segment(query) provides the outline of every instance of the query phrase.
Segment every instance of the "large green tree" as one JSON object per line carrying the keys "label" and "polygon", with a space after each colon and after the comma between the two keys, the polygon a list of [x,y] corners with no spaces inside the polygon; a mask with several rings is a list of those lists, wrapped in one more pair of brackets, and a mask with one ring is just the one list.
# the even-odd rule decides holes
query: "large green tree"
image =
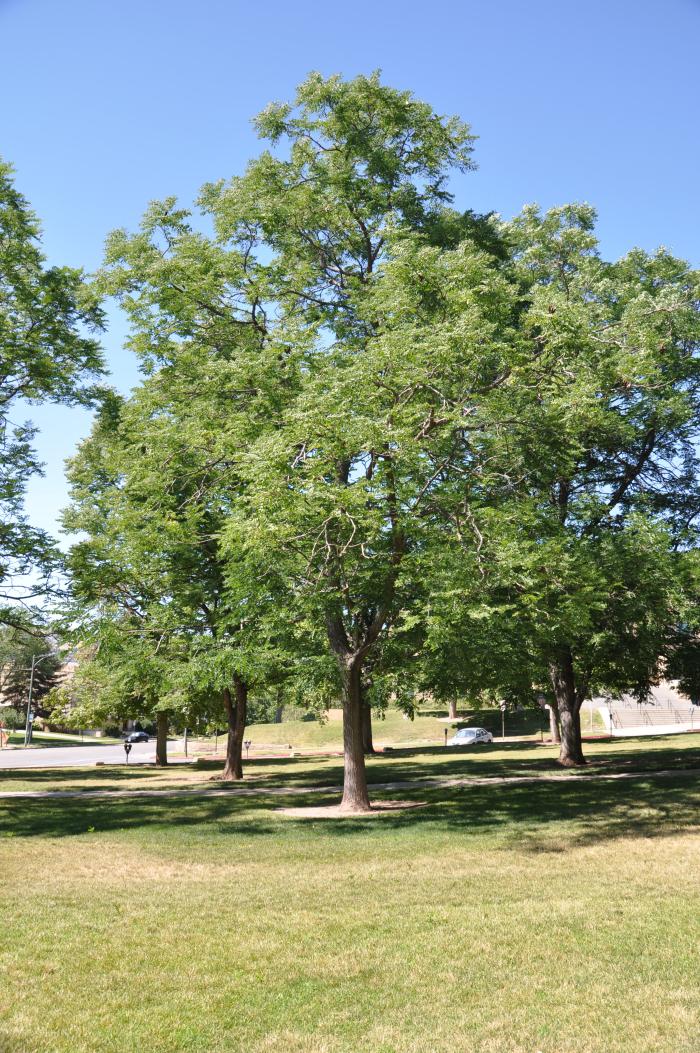
{"label": "large green tree", "polygon": [[52,720],[65,727],[80,728],[122,724],[128,720],[156,724],[155,762],[159,767],[167,765],[167,746],[170,712],[167,695],[172,685],[172,673],[181,657],[176,649],[163,644],[159,647],[133,619],[124,614],[121,619],[104,614],[100,619],[93,616],[88,632],[83,621],[78,664],[70,683],[58,687],[46,698],[52,709]]}
{"label": "large green tree", "polygon": [[594,231],[595,214],[588,206],[568,206],[543,214],[531,207],[502,231],[512,255],[502,271],[518,289],[517,359],[509,381],[493,394],[503,407],[493,416],[508,425],[493,437],[490,489],[479,508],[462,503],[459,488],[442,490],[443,509],[457,529],[478,529],[485,615],[512,655],[507,668],[520,661],[537,688],[548,682],[561,727],[561,763],[583,764],[579,710],[584,699],[599,690],[644,692],[660,673],[685,605],[679,548],[696,544],[695,518],[700,507],[697,480],[700,367],[699,274],[662,250],[651,256],[637,249],[614,264],[600,258]]}
{"label": "large green tree", "polygon": [[46,401],[71,405],[90,405],[96,392],[92,384],[104,369],[101,354],[94,333],[102,327],[102,315],[93,293],[85,285],[81,271],[66,267],[48,267],[39,245],[40,228],[25,199],[14,186],[11,167],[0,160],[0,620],[15,623],[26,619],[27,611],[37,599],[46,595],[59,559],[53,543],[45,531],[30,526],[22,507],[27,481],[42,470],[33,447],[35,431],[30,422],[16,423],[16,419],[28,406]]}
{"label": "large green tree", "polygon": [[[258,566],[270,556],[256,547],[263,535],[253,529],[267,508],[269,492],[259,485],[264,477],[273,489],[276,525],[285,509],[285,476],[256,471],[256,458],[268,458],[282,474],[293,466],[299,479],[312,470],[332,475],[324,504],[335,487],[349,498],[362,465],[377,494],[371,531],[377,551],[377,573],[362,574],[344,627],[339,584],[321,611],[309,601],[326,628],[326,647],[335,655],[346,689],[347,806],[368,807],[363,758],[359,757],[355,689],[362,661],[384,630],[405,546],[400,514],[391,510],[397,483],[392,481],[391,454],[378,428],[366,431],[366,419],[353,436],[318,444],[318,422],[333,409],[333,429],[342,426],[335,400],[348,394],[328,384],[332,372],[360,357],[385,326],[368,300],[394,230],[417,231],[429,244],[452,236],[460,221],[447,210],[446,178],[451,168],[470,168],[472,138],[463,122],[439,117],[425,104],[381,84],[378,75],[347,81],[313,75],[301,86],[293,103],[270,106],[257,120],[258,129],[273,145],[241,177],[205,188],[199,201],[201,217],[195,222],[171,200],[151,207],[138,234],[117,233],[110,240],[101,288],[118,296],[133,322],[131,343],[147,369],[167,374],[176,384],[188,377],[189,407],[169,405],[172,421],[197,418],[196,446],[210,444],[210,463],[220,470],[232,512],[226,531],[228,585],[250,609],[264,607],[273,624],[280,607],[235,568],[242,552],[245,566]],[[296,575],[269,573],[276,590],[288,590],[297,623],[310,614],[302,602],[317,591],[302,588]],[[340,549],[346,524],[341,513],[337,523]],[[225,397],[211,396],[223,376]],[[296,530],[296,508],[284,528]],[[401,402],[394,390],[384,408]],[[279,568],[289,550],[282,541]],[[306,454],[318,447],[313,463]],[[412,405],[413,424],[420,411]]]}
{"label": "large green tree", "polygon": [[[512,310],[509,286],[500,277],[491,257],[467,241],[451,254],[426,245],[419,236],[387,233],[386,256],[371,288],[355,306],[359,326],[366,320],[370,334],[361,341],[339,339],[315,359],[303,390],[279,427],[261,436],[247,453],[246,521],[230,525],[266,556],[268,575],[280,574],[294,585],[291,602],[325,625],[329,651],[338,663],[343,688],[345,777],[342,807],[358,811],[369,807],[364,763],[362,681],[367,661],[376,662],[392,634],[407,630],[410,619],[422,616],[420,590],[415,587],[430,549],[434,492],[458,457],[463,487],[484,488],[481,432],[488,426],[491,395],[508,376],[509,327]],[[448,295],[443,295],[442,282],[449,272],[452,282]]]}
{"label": "large green tree", "polygon": [[[325,627],[327,649],[335,658],[343,688],[345,771],[343,809],[369,808],[363,749],[362,669],[370,653],[377,648],[401,608],[402,567],[413,543],[399,442],[419,431],[430,410],[424,397],[406,406],[400,388],[424,363],[405,364],[378,342],[387,328],[383,305],[374,297],[391,241],[400,232],[413,232],[433,241],[451,198],[445,184],[451,170],[471,168],[472,137],[463,121],[439,117],[428,105],[382,84],[377,74],[348,81],[313,74],[301,85],[292,103],[271,105],[257,120],[258,130],[275,148],[252,163],[243,177],[207,188],[201,200],[216,216],[218,229],[237,237],[253,231],[258,252],[269,254],[268,271],[278,309],[288,327],[300,330],[307,338],[304,391],[287,414],[259,439],[246,460],[248,516],[243,538],[230,527],[231,544],[250,544],[276,556],[268,574],[282,572],[299,612],[305,608]],[[382,388],[382,376],[393,368],[394,377]]]}

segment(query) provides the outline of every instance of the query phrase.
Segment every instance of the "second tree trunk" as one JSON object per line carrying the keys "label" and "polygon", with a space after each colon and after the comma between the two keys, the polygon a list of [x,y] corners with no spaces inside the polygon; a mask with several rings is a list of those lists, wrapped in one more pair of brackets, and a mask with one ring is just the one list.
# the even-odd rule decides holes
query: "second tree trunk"
{"label": "second tree trunk", "polygon": [[156,758],[155,762],[158,767],[167,766],[167,747],[168,725],[168,714],[164,711],[158,711],[156,715]]}
{"label": "second tree trunk", "polygon": [[363,746],[365,754],[374,754],[373,737],[372,714],[371,704],[367,700],[366,689],[362,688],[362,724]]}
{"label": "second tree trunk", "polygon": [[560,749],[559,762],[564,766],[570,767],[587,764],[583,755],[580,722],[580,702],[577,695],[573,661],[569,650],[562,652],[561,659],[550,664],[550,676],[557,704],[560,730]]}
{"label": "second tree trunk", "polygon": [[246,683],[237,675],[233,679],[234,693],[233,697],[229,688],[225,688],[223,694],[224,707],[227,714],[228,730],[225,765],[222,776],[224,780],[235,781],[243,779],[242,760],[242,751],[247,715],[247,699],[248,691]]}
{"label": "second tree trunk", "polygon": [[549,707],[550,733],[552,742],[556,744],[561,744],[561,739],[559,725],[558,706],[553,702]]}
{"label": "second tree trunk", "polygon": [[370,804],[367,785],[363,733],[363,706],[361,686],[361,669],[359,665],[350,662],[343,667],[343,736],[344,758],[344,780],[341,810],[351,812],[366,812],[370,810]]}

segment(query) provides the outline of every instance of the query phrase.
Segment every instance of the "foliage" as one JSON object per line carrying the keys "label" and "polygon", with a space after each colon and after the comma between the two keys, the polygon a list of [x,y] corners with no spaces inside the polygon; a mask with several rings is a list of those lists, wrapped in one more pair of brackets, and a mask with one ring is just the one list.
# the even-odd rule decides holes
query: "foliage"
{"label": "foliage", "polygon": [[33,708],[43,709],[41,702],[54,685],[61,665],[61,659],[52,642],[45,637],[34,635],[13,626],[0,627],[0,696],[4,703],[10,703],[17,709],[26,713],[32,662],[35,661],[32,695]]}
{"label": "foliage", "polygon": [[59,559],[53,543],[45,532],[30,526],[23,511],[23,498],[28,479],[42,471],[31,442],[36,432],[31,423],[12,423],[12,417],[26,406],[45,401],[70,405],[91,405],[97,392],[93,383],[103,370],[101,352],[92,334],[102,326],[102,314],[92,292],[85,286],[81,272],[68,267],[47,267],[38,244],[40,228],[24,197],[14,187],[11,167],[0,160],[0,565],[0,621],[16,625],[25,620],[34,601],[53,589]]}
{"label": "foliage", "polygon": [[65,525],[86,535],[71,554],[75,602],[88,610],[80,631],[101,639],[99,665],[123,669],[129,698],[141,697],[139,682],[153,686],[152,704],[210,723],[230,686],[323,710],[341,694],[345,708],[348,803],[367,808],[358,717],[368,699],[379,712],[392,699],[411,714],[422,696],[531,702],[542,689],[560,713],[564,763],[582,763],[579,712],[583,697],[600,690],[644,692],[661,673],[689,611],[680,551],[696,545],[698,414],[698,275],[669,254],[634,251],[614,264],[599,257],[591,207],[527,208],[510,223],[451,208],[450,172],[471,168],[472,138],[467,126],[382,83],[377,74],[348,81],[312,74],[291,103],[271,105],[256,121],[268,148],[239,177],[204,187],[193,213],[168,200],[150,206],[137,233],[114,232],[96,288],[119,299],[131,323],[130,345],[142,361],[144,381],[129,400],[111,399],[72,466],[73,504]]}
{"label": "foliage", "polygon": [[0,723],[4,728],[12,730],[22,729],[25,727],[26,715],[21,712],[18,709],[11,707],[0,709]]}

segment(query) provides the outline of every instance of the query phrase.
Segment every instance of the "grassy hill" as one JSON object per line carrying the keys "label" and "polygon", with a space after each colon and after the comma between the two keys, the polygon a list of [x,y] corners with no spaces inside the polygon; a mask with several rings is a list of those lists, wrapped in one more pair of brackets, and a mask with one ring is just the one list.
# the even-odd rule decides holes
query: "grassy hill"
{"label": "grassy hill", "polygon": [[[298,720],[272,724],[254,724],[247,727],[246,736],[252,743],[252,751],[276,746],[306,749],[342,747],[342,723],[340,710],[330,710],[326,722]],[[407,719],[398,709],[389,708],[382,719],[375,717],[373,721],[374,746],[443,745],[446,731],[453,735],[452,726],[438,718],[447,714],[436,710],[419,713],[413,720]],[[541,728],[545,726],[539,712],[528,711],[518,714],[506,714],[506,736],[523,735],[539,738]],[[497,737],[501,736],[501,715],[499,710],[461,711],[460,724],[485,727]]]}

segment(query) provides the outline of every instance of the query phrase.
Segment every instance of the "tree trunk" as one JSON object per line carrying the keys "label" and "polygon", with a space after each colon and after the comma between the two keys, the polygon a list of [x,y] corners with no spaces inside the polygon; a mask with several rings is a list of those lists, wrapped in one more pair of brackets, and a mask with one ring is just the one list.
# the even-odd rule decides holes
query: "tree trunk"
{"label": "tree trunk", "polygon": [[577,697],[573,661],[570,651],[567,649],[561,653],[558,661],[550,664],[550,676],[557,703],[561,733],[559,763],[567,767],[585,765],[586,761],[583,755],[580,724],[580,703]]}
{"label": "tree trunk", "polygon": [[449,719],[453,720],[457,720],[457,704],[456,700],[452,699],[448,703],[448,715]]}
{"label": "tree trunk", "polygon": [[156,715],[156,726],[157,730],[156,737],[156,766],[161,767],[167,766],[167,746],[168,724],[168,714],[164,711],[158,711]]}
{"label": "tree trunk", "polygon": [[549,706],[549,717],[551,741],[556,744],[561,744],[561,737],[559,727],[559,720],[558,707],[556,703],[552,702]]}
{"label": "tree trunk", "polygon": [[348,660],[341,667],[343,678],[343,735],[344,757],[344,776],[343,795],[340,807],[342,811],[362,813],[371,810],[367,786],[363,737],[363,707],[361,687],[361,662]]}
{"label": "tree trunk", "polygon": [[371,706],[363,697],[362,704],[362,726],[363,748],[365,754],[374,754],[372,720],[372,711]]}
{"label": "tree trunk", "polygon": [[224,707],[227,715],[228,729],[225,766],[222,775],[223,780],[236,781],[243,779],[242,758],[242,751],[247,715],[247,697],[248,693],[247,684],[236,674],[233,679],[235,701],[229,688],[225,688],[223,694]]}

